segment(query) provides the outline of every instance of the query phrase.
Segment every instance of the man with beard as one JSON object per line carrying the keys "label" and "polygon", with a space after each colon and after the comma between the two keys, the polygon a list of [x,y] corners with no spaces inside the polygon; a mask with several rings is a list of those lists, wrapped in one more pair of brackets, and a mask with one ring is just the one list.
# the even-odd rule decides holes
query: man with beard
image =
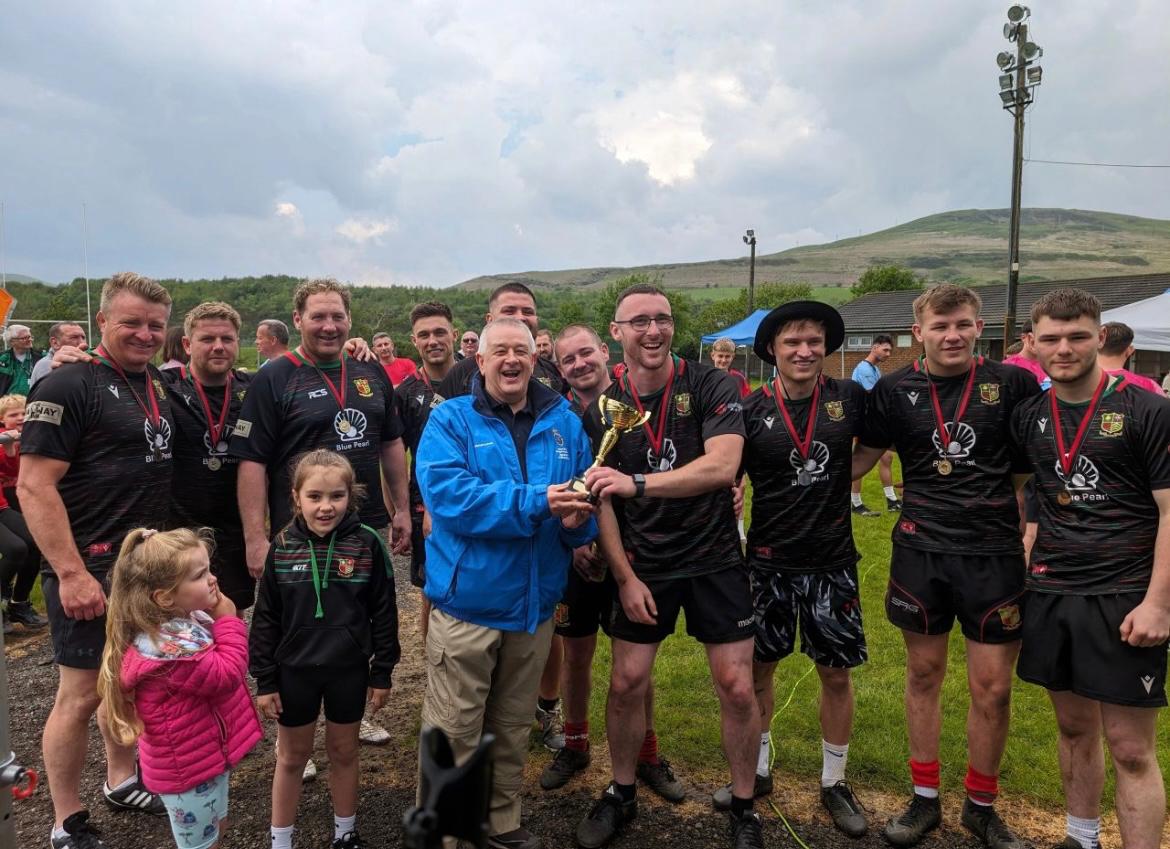
{"label": "man with beard", "polygon": [[[621,436],[602,468],[590,468],[585,479],[593,494],[602,499],[599,516],[601,552],[613,574],[620,593],[611,610],[613,661],[606,725],[614,774],[612,782],[577,828],[577,842],[586,849],[606,846],[637,813],[635,786],[637,756],[645,735],[645,695],[660,642],[674,632],[679,613],[685,611],[687,632],[704,644],[721,710],[723,744],[732,772],[731,844],[739,849],[763,847],[762,823],[751,807],[759,727],[751,673],[753,624],[751,589],[740,546],[731,495],[740,462],[744,438],[742,407],[733,379],[710,365],[681,360],[670,352],[674,323],[668,298],[656,285],[635,285],[620,294],[609,333],[622,347],[626,369],[606,395],[650,414],[646,424]],[[589,410],[585,425],[596,447],[605,428],[597,409]],[[611,502],[620,498],[621,523]]]}
{"label": "man with beard", "polygon": [[1166,703],[1167,642],[1170,625],[1170,401],[1104,369],[1097,350],[1108,341],[1108,329],[1100,325],[1100,304],[1095,297],[1076,289],[1059,289],[1044,296],[1032,308],[1034,347],[1051,381],[1051,390],[1016,407],[1012,420],[1013,439],[1033,469],[1040,505],[1039,528],[1028,576],[1019,678],[1047,688],[1060,731],[1058,750],[1067,809],[1065,849],[1098,849],[1101,799],[1105,777],[1102,731],[1111,753],[1116,779],[1116,805],[1122,845],[1131,849],[1160,847],[1167,803],[1156,751],[1157,713]]}
{"label": "man with beard", "polygon": [[854,458],[852,476],[859,480],[892,445],[903,463],[905,506],[894,530],[886,615],[902,632],[907,651],[906,706],[914,796],[906,811],[889,821],[883,835],[894,846],[913,846],[941,822],[939,744],[941,729],[941,689],[947,665],[949,635],[957,618],[965,638],[970,702],[967,729],[969,758],[961,823],[991,849],[1019,849],[1023,846],[995,812],[999,768],[1009,728],[1012,670],[1019,648],[1024,571],[1019,514],[1012,478],[1015,469],[1009,449],[1008,424],[1015,405],[1041,391],[1028,372],[974,355],[975,343],[983,328],[980,297],[969,289],[947,283],[927,290],[915,300],[913,332],[925,354],[911,365],[883,377],[870,394],[864,428]]}
{"label": "man with beard", "polygon": [[551,331],[546,328],[541,328],[535,335],[535,339],[538,357],[544,360],[555,363],[555,358],[553,350],[553,339]]}
{"label": "man with beard", "polygon": [[[556,611],[556,635],[562,639],[564,660],[561,682],[563,695],[565,744],[541,774],[540,783],[545,791],[562,787],[578,772],[586,768],[591,760],[589,735],[588,708],[592,682],[591,671],[599,627],[607,629],[616,589],[603,558],[593,545],[576,549],[564,596]],[[609,350],[594,330],[584,325],[568,325],[554,340],[554,351],[561,374],[570,387],[567,397],[575,411],[582,415],[596,406],[599,398],[613,385],[608,370]],[[659,756],[658,743],[653,724],[653,681],[646,688],[645,705],[646,734],[638,756],[637,775],[653,790],[672,802],[680,801],[685,791],[666,759]]]}
{"label": "man with beard", "polygon": [[[857,567],[859,556],[853,540],[848,499],[852,446],[864,419],[865,391],[852,380],[836,380],[821,374],[826,356],[837,350],[845,339],[844,322],[833,306],[811,301],[794,301],[775,308],[759,325],[753,346],[758,357],[778,368],[778,376],[752,393],[744,402],[745,431],[744,468],[753,485],[752,519],[747,546],[755,609],[755,651],[753,673],[761,730],[754,795],[771,793],[770,734],[774,703],[773,680],[777,662],[793,652],[799,627],[802,651],[814,662],[821,684],[822,773],[819,796],[837,828],[853,838],[865,834],[867,823],[845,775],[855,705],[850,670],[864,663],[868,656],[862,624]],[[731,802],[731,786],[715,792],[715,808],[726,809]]]}
{"label": "man with beard", "polygon": [[[411,464],[409,484],[412,528],[410,581],[413,585],[420,588],[424,586],[426,512],[418,486],[416,468],[419,442],[431,410],[444,400],[435,390],[454,365],[453,349],[454,333],[452,314],[448,305],[435,302],[417,304],[410,313],[412,331],[411,340],[420,356],[423,366],[404,379],[395,389],[396,399],[403,424],[405,441],[411,455]],[[422,600],[420,626],[424,644],[428,625],[430,605],[424,594]]]}
{"label": "man with beard", "polygon": [[22,464],[18,490],[24,516],[48,567],[41,576],[59,676],[56,698],[44,728],[43,753],[54,810],[53,849],[101,849],[104,845],[90,826],[80,798],[81,773],[86,761],[89,723],[96,711],[105,746],[107,764],[104,797],[112,807],[165,815],[162,801],[144,788],[137,774],[134,746],[119,746],[109,735],[95,686],[105,640],[105,610],[109,576],[124,536],[135,527],[164,527],[172,478],[174,423],[170,396],[150,361],[163,345],[172,298],[159,283],[134,273],[119,273],[104,284],[97,319],[101,339],[94,362],[64,366],[38,382],[29,401],[22,436]]}

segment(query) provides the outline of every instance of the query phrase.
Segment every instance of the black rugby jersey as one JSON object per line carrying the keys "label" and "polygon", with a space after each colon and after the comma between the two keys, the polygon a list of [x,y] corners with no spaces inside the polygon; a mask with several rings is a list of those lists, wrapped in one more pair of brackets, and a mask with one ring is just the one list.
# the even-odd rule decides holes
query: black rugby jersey
{"label": "black rugby jersey", "polygon": [[[624,545],[634,571],[640,578],[691,577],[715,572],[742,563],[742,552],[729,488],[723,487],[688,498],[630,498],[615,502]],[[664,390],[641,398],[644,408],[653,414],[645,426],[622,434],[605,463],[627,474],[647,474],[678,468],[704,454],[704,440],[724,434],[744,435],[741,400],[734,379],[712,366],[674,358],[675,378],[668,398]],[[605,429],[595,403],[585,412],[584,425],[596,451]],[[608,397],[636,407],[625,374],[604,393]],[[661,411],[667,415],[660,454],[654,450],[645,428],[658,426]]]}
{"label": "black rugby jersey", "polygon": [[[291,473],[297,457],[308,451],[321,448],[335,451],[346,457],[354,467],[358,480],[367,490],[359,511],[362,522],[375,528],[384,528],[390,521],[382,496],[380,463],[383,444],[402,437],[402,426],[395,406],[393,390],[383,368],[377,363],[345,359],[345,410],[341,409],[331,389],[312,365],[303,363],[291,352],[275,360],[257,374],[248,390],[228,451],[235,457],[267,464],[270,525],[272,534],[282,529],[291,519]],[[340,391],[341,363],[322,364],[321,369]]]}
{"label": "black rugby jersey", "polygon": [[[1034,472],[1040,511],[1037,539],[1031,554],[1027,587],[1035,591],[1088,595],[1145,591],[1151,578],[1159,512],[1151,491],[1170,488],[1170,400],[1115,377],[1106,387],[1067,473],[1059,462],[1051,390],[1018,406],[1012,417],[1012,435],[1017,450],[1023,454]],[[1089,410],[1089,404],[1058,404],[1065,451],[1070,452],[1077,432]]]}
{"label": "black rugby jersey", "polygon": [[881,378],[869,395],[860,443],[883,450],[894,446],[901,460],[904,483],[903,509],[892,535],[895,543],[922,550],[970,554],[1022,552],[1018,507],[1011,480],[1013,469],[1008,432],[1012,411],[1018,403],[1041,392],[1034,377],[1024,370],[977,356],[968,404],[956,428],[952,423],[971,374],[933,378],[949,440],[940,436],[930,390],[931,379],[920,360]]}
{"label": "black rugby jersey", "polygon": [[[89,571],[102,572],[113,566],[126,533],[137,527],[164,528],[168,517],[176,434],[171,395],[157,369],[150,365],[144,373],[124,373],[124,377],[97,359],[91,362],[62,365],[37,383],[30,394],[21,441],[21,454],[36,455],[69,462],[69,469],[57,484],[78,550]],[[149,420],[130,387],[150,410],[146,381],[151,380],[160,415],[157,427]]]}
{"label": "black rugby jersey", "polygon": [[[455,363],[438,387],[437,392],[443,399],[447,399],[469,394],[472,377],[480,372],[475,357],[469,357]],[[533,372],[532,379],[538,381],[559,394],[564,395],[569,389],[568,385],[564,382],[556,365],[538,357]]]}
{"label": "black rugby jersey", "polygon": [[[244,554],[243,534],[237,499],[237,475],[239,459],[228,453],[230,440],[253,377],[251,373],[232,371],[227,411],[218,438],[213,440],[206,413],[196,387],[193,375],[185,368],[163,370],[162,374],[171,394],[176,433],[171,512],[171,527],[211,527],[215,532],[215,562],[225,563],[231,558],[241,559]],[[211,424],[218,425],[225,398],[225,386],[202,386],[211,415]]]}
{"label": "black rugby jersey", "polygon": [[430,380],[423,370],[417,370],[405,378],[395,389],[396,401],[403,428],[404,441],[411,454],[409,483],[411,506],[416,507],[423,504],[415,473],[414,460],[420,439],[431,410],[445,399],[436,391],[438,385]]}
{"label": "black rugby jersey", "polygon": [[[776,400],[774,385],[765,384],[744,399],[744,422],[747,435],[744,451],[744,468],[751,480],[753,490],[748,546],[754,568],[807,572],[836,570],[857,563],[858,557],[851,528],[850,493],[853,440],[860,432],[866,405],[866,391],[856,382],[824,377],[821,382],[815,423],[807,459],[803,459],[787,428]],[[813,397],[784,401],[799,440],[805,440]]]}

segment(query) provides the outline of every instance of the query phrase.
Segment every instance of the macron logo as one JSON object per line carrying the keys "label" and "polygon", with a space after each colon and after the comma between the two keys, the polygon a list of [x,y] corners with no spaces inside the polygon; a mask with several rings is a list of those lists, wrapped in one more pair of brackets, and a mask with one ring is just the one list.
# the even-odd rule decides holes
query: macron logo
{"label": "macron logo", "polygon": [[1047,418],[1041,418],[1037,420],[1038,427],[1041,433],[1044,433],[1048,420]]}
{"label": "macron logo", "polygon": [[915,406],[919,397],[919,392],[907,392],[907,396],[912,406]]}
{"label": "macron logo", "polygon": [[109,384],[108,388],[115,398],[120,398],[119,390],[117,386],[113,384]]}
{"label": "macron logo", "polygon": [[1153,676],[1147,675],[1141,677],[1141,681],[1148,695],[1152,692],[1152,687],[1154,683],[1155,679]]}
{"label": "macron logo", "polygon": [[763,421],[766,426],[769,430],[772,428],[774,421],[774,416],[769,416],[765,418],[764,417]]}

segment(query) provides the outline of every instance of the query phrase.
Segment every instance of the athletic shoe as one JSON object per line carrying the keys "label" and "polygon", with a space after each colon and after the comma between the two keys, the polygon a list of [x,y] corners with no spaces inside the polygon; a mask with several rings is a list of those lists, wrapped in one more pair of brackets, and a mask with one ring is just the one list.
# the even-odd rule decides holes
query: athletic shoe
{"label": "athletic shoe", "polygon": [[[732,784],[727,784],[715,791],[712,798],[715,809],[719,811],[727,811],[731,810],[732,790]],[[766,775],[756,774],[753,789],[753,798],[759,798],[771,794],[773,787],[773,777],[770,772]]]}
{"label": "athletic shoe", "polygon": [[30,602],[10,602],[8,606],[7,619],[14,624],[20,624],[29,629],[39,629],[44,627],[48,624],[48,620],[37,613]]}
{"label": "athletic shoe", "polygon": [[156,816],[167,816],[167,811],[160,797],[146,789],[142,782],[136,764],[136,771],[132,782],[112,791],[108,784],[103,784],[103,795],[106,802],[112,809],[127,810],[146,813]]}
{"label": "athletic shoe", "polygon": [[892,499],[887,497],[886,501],[887,507],[887,512],[901,512],[903,508],[903,504],[902,501],[896,498]]}
{"label": "athletic shoe", "polygon": [[969,798],[964,801],[961,817],[961,824],[984,843],[990,849],[1025,849],[1025,843],[1013,834],[991,806],[976,805]]}
{"label": "athletic shoe", "polygon": [[762,830],[762,821],[758,813],[749,810],[739,817],[729,813],[729,830],[733,849],[765,849]]}
{"label": "athletic shoe", "polygon": [[302,773],[302,782],[309,782],[315,780],[318,774],[318,770],[313,760],[309,759],[306,763]]}
{"label": "athletic shoe", "polygon": [[88,822],[89,811],[83,810],[71,815],[64,820],[62,827],[68,833],[63,837],[51,837],[51,849],[105,849],[105,845],[100,839],[100,831]]}
{"label": "athletic shoe", "polygon": [[842,780],[831,786],[821,788],[821,801],[838,829],[850,837],[861,837],[867,832],[867,820],[862,812],[863,808],[848,782]]}
{"label": "athletic shoe", "polygon": [[583,752],[567,748],[563,748],[555,753],[553,760],[544,768],[540,777],[540,787],[545,790],[553,790],[564,786],[578,772],[583,770],[589,766],[591,759],[589,750]]}
{"label": "athletic shoe", "polygon": [[867,518],[879,517],[881,514],[870,509],[864,504],[864,503],[860,505],[855,505],[851,507],[851,511],[855,515]]}
{"label": "athletic shoe", "polygon": [[661,797],[673,803],[681,802],[685,797],[685,789],[674,773],[669,762],[665,758],[659,757],[657,765],[639,761],[636,765],[636,777]]}
{"label": "athletic shoe", "polygon": [[389,732],[385,729],[371,720],[363,717],[360,724],[359,737],[359,741],[366,744],[377,745],[381,745],[387,743],[391,738]]}
{"label": "athletic shoe", "polygon": [[334,839],[332,843],[332,849],[366,849],[367,844],[362,840],[356,831],[351,831],[346,833],[340,838]]}
{"label": "athletic shoe", "polygon": [[938,827],[941,821],[941,804],[938,797],[929,798],[915,793],[909,805],[902,814],[889,820],[884,830],[885,839],[894,846],[907,847],[917,844],[929,832]]}
{"label": "athletic shoe", "polygon": [[561,705],[559,699],[556,705],[552,710],[546,711],[537,706],[535,717],[541,728],[541,741],[544,746],[551,751],[558,751],[564,748],[565,744],[564,724]]}
{"label": "athletic shoe", "polygon": [[542,841],[523,828],[518,828],[510,832],[489,836],[487,843],[488,849],[542,849]]}
{"label": "athletic shoe", "polygon": [[603,793],[588,814],[576,827],[576,839],[581,849],[598,849],[609,843],[627,823],[637,817],[637,798],[623,803],[612,783]]}

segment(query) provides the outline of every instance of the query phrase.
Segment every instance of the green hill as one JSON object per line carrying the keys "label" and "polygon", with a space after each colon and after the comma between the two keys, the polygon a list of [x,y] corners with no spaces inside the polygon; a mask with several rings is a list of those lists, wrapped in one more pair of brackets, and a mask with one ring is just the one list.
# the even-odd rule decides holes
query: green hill
{"label": "green hill", "polygon": [[[977,285],[1005,282],[1007,271],[1009,209],[952,211],[926,217],[871,234],[756,256],[757,281],[805,282],[817,287],[850,287],[867,267],[876,264],[897,264],[909,267],[932,281]],[[1170,221],[1104,212],[1043,208],[1023,210],[1021,226],[1021,280],[1063,279],[1170,270]],[[660,276],[665,286],[672,289],[715,289],[744,286],[748,275],[748,257],[624,268],[596,268],[499,274],[476,277],[458,284],[460,288],[475,289],[490,288],[512,280],[540,289],[578,287],[594,290],[623,275],[639,272]]]}

